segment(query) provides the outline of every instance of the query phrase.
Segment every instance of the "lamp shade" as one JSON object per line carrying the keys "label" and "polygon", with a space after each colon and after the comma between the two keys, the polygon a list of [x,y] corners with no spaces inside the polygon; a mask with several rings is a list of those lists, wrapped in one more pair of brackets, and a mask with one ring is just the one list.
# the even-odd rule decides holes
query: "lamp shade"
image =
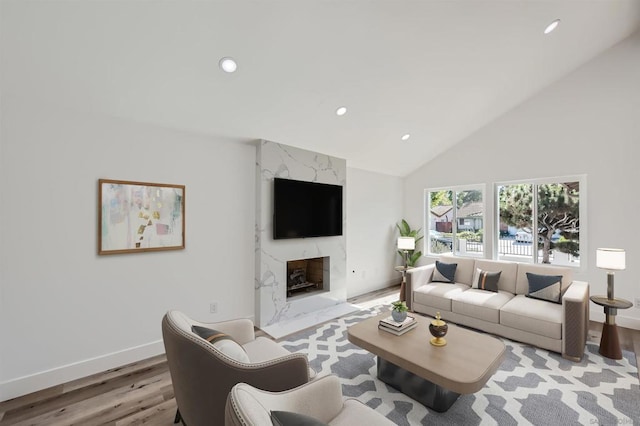
{"label": "lamp shade", "polygon": [[397,243],[398,249],[401,250],[414,250],[415,248],[415,238],[413,237],[399,237]]}
{"label": "lamp shade", "polygon": [[598,248],[596,254],[596,266],[599,268],[609,270],[624,270],[626,266],[625,263],[625,252],[623,249],[603,248]]}

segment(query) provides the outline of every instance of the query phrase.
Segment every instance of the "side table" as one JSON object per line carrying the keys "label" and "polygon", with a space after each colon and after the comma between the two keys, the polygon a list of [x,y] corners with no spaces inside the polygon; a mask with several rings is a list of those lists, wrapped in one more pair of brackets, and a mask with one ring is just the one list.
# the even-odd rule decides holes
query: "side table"
{"label": "side table", "polygon": [[632,302],[627,300],[618,298],[610,299],[605,296],[591,296],[590,300],[596,304],[604,307],[604,311],[606,318],[603,327],[599,350],[600,354],[608,358],[615,359],[621,359],[622,355],[618,335],[617,326],[615,322],[615,317],[617,314],[617,309],[626,309],[633,306]]}

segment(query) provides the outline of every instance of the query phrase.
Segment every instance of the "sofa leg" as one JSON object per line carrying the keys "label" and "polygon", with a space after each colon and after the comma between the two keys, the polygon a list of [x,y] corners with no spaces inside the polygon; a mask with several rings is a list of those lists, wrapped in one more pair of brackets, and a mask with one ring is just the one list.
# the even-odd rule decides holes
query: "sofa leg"
{"label": "sofa leg", "polygon": [[174,420],[174,424],[176,424],[182,421],[182,418],[180,414],[179,407],[176,412],[176,414]]}

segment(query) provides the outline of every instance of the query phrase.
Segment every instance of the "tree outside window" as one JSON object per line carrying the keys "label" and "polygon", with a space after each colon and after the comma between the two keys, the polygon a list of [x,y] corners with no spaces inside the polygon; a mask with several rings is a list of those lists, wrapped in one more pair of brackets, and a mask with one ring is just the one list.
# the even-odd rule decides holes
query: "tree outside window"
{"label": "tree outside window", "polygon": [[580,182],[572,181],[548,183],[529,183],[502,185],[497,186],[500,225],[499,223],[498,250],[499,256],[515,256],[530,257],[534,262],[546,263],[579,265],[580,241]]}

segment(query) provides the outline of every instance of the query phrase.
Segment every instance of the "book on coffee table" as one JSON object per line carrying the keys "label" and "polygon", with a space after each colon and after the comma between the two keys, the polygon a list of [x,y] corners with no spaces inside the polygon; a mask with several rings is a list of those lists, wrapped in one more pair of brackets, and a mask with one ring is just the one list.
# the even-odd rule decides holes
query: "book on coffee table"
{"label": "book on coffee table", "polygon": [[408,315],[403,322],[398,322],[394,320],[392,316],[389,316],[380,320],[380,324],[386,326],[396,329],[401,329],[408,326],[416,323],[415,318],[412,316]]}
{"label": "book on coffee table", "polygon": [[400,327],[396,327],[390,326],[381,320],[378,326],[379,329],[389,333],[397,335],[401,335],[409,331],[417,326],[417,321],[413,321],[407,325]]}

